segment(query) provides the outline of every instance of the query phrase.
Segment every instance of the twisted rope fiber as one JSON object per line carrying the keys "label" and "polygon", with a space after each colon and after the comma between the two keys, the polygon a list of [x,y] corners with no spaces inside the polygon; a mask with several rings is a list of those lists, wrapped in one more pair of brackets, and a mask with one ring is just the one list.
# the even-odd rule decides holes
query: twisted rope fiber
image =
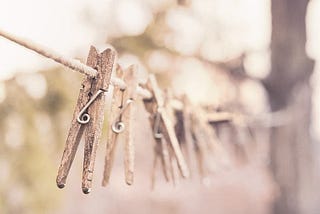
{"label": "twisted rope fiber", "polygon": [[[47,58],[49,58],[71,69],[92,77],[96,77],[97,71],[89,66],[86,65],[77,60],[69,58],[60,54],[55,51],[24,38],[18,37],[0,29],[0,36],[1,36],[30,50],[34,51],[39,54]],[[260,117],[250,118],[253,119],[258,123],[262,123],[261,120],[265,123],[267,120],[268,124],[262,124],[266,127],[276,127],[287,123],[291,121],[286,117],[287,115],[283,112],[277,112],[273,113],[268,113],[264,115],[260,115]],[[119,87],[122,89],[126,89],[126,83],[121,79],[112,76],[111,80],[111,84]],[[138,86],[136,90],[138,94],[145,98],[151,98],[152,96],[151,92],[148,90]]]}
{"label": "twisted rope fiber", "polygon": [[[34,42],[24,38],[18,37],[2,30],[0,28],[0,36],[1,36],[28,49],[33,51],[47,58],[49,58],[71,69],[79,72],[83,74],[87,75],[91,77],[95,77],[97,73],[97,71],[89,66],[86,65],[77,60],[66,57],[49,48],[42,46]],[[115,86],[119,86],[122,90],[126,88],[126,86],[125,82],[121,79],[112,76],[111,80],[111,84]],[[137,92],[141,95],[146,98],[151,97],[151,93],[147,90],[140,87],[138,87]]]}

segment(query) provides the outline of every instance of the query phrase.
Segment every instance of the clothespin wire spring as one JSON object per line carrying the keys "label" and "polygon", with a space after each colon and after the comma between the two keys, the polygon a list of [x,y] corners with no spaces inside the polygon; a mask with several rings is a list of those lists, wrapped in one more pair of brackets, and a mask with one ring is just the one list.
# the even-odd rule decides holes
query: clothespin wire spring
{"label": "clothespin wire spring", "polygon": [[123,107],[122,107],[120,112],[115,121],[112,125],[112,131],[118,134],[124,131],[125,129],[125,125],[121,120],[121,116],[124,112],[130,105],[134,100],[132,99],[128,99]]}
{"label": "clothespin wire spring", "polygon": [[88,102],[82,109],[79,113],[77,119],[77,121],[81,124],[87,124],[90,120],[90,115],[87,113],[85,113],[91,104],[96,100],[98,96],[104,92],[105,92],[104,90],[100,89],[96,92],[96,93]]}

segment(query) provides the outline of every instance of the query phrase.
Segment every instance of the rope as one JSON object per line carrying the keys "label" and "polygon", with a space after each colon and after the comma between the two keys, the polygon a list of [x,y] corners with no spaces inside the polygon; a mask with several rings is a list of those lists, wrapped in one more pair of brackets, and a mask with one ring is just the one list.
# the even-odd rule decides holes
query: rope
{"label": "rope", "polygon": [[93,77],[97,74],[96,70],[84,64],[77,60],[71,59],[69,59],[65,56],[61,55],[58,53],[46,47],[40,46],[40,45],[33,42],[24,38],[18,37],[4,31],[0,30],[0,35],[5,38],[14,42],[28,49],[32,50],[41,55],[48,58],[52,59],[57,62],[67,67],[71,68],[71,69],[90,76]]}
{"label": "rope", "polygon": [[[69,58],[58,53],[46,47],[40,45],[34,42],[24,38],[18,37],[0,29],[0,36],[12,41],[45,57],[53,60],[71,69],[92,77],[96,77],[97,71],[89,66],[86,65],[77,60]],[[282,113],[279,112],[275,113],[271,113],[264,116],[269,116],[269,120],[268,120],[265,117],[257,118],[263,121],[268,121],[264,126],[269,127],[281,126],[289,121],[288,116]],[[209,115],[208,121],[214,122],[220,120],[233,120],[237,117],[229,113],[220,112],[213,115]],[[114,77],[111,78],[111,83],[113,86],[117,86],[122,89],[126,89],[126,83],[121,79]],[[138,94],[145,98],[151,98],[152,96],[150,91],[139,86],[136,89]]]}
{"label": "rope", "polygon": [[[87,75],[91,77],[95,77],[97,73],[97,71],[89,66],[86,65],[77,60],[69,58],[58,53],[51,49],[24,38],[18,37],[2,30],[0,30],[0,36],[1,36],[28,49],[33,51],[47,58],[49,58],[71,69],[79,72],[83,74]],[[126,83],[122,80],[118,78],[114,77],[111,78],[111,83],[112,85],[120,87],[121,89],[125,89],[126,87]],[[140,87],[137,88],[137,93],[142,96],[146,98],[150,98],[152,96],[150,92],[147,90]]]}

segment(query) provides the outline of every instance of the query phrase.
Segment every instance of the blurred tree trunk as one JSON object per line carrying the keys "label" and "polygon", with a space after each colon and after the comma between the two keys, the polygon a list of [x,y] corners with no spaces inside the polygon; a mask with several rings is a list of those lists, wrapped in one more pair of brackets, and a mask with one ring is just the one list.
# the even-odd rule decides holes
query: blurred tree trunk
{"label": "blurred tree trunk", "polygon": [[280,194],[275,203],[273,213],[278,214],[299,214],[320,213],[316,208],[313,195],[315,191],[312,189],[313,169],[312,146],[309,133],[311,118],[311,101],[312,91],[309,82],[314,66],[314,61],[308,58],[305,51],[306,37],[306,25],[305,20],[307,8],[309,0],[272,0],[272,27],[271,50],[271,72],[265,82],[265,85],[268,92],[272,111],[282,111],[285,119],[282,125],[272,128],[271,133],[271,144],[270,148],[271,156],[271,166],[275,179],[279,186],[280,190]]}

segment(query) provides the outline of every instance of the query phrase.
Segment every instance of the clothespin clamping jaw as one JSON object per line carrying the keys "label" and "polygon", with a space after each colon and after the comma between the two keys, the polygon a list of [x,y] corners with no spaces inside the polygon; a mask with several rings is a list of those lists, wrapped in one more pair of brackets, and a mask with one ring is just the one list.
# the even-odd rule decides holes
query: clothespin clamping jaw
{"label": "clothespin clamping jaw", "polygon": [[109,183],[112,166],[114,161],[114,157],[116,145],[119,138],[124,141],[124,154],[125,176],[125,180],[128,185],[133,184],[134,164],[134,149],[132,124],[132,120],[135,114],[135,107],[134,102],[136,101],[137,95],[136,90],[138,86],[138,69],[137,65],[133,65],[124,70],[119,66],[116,73],[118,78],[123,79],[127,86],[125,89],[119,87],[115,87],[113,93],[113,97],[111,110],[109,118],[108,136],[106,152],[104,174],[103,178],[102,185],[105,186]]}
{"label": "clothespin clamping jaw", "polygon": [[150,75],[146,87],[153,95],[151,99],[143,99],[146,110],[150,113],[150,123],[153,130],[154,138],[159,141],[159,139],[164,138],[164,140],[168,142],[172,149],[179,168],[180,173],[182,177],[187,178],[189,175],[189,170],[183,155],[178,141],[175,132],[173,123],[168,113],[165,105],[165,101],[162,93],[157,83],[154,75]]}
{"label": "clothespin clamping jaw", "polygon": [[66,143],[58,173],[56,180],[57,186],[62,189],[65,186],[67,177],[69,173],[77,149],[83,133],[85,130],[85,142],[83,167],[82,186],[82,191],[87,195],[91,190],[94,167],[96,152],[101,135],[104,118],[105,102],[104,92],[108,91],[116,53],[113,49],[107,49],[99,54],[95,47],[91,46],[87,61],[87,65],[97,70],[97,74],[95,78],[87,77],[83,80],[79,94],[76,107],[74,111],[73,117],[67,138]]}

